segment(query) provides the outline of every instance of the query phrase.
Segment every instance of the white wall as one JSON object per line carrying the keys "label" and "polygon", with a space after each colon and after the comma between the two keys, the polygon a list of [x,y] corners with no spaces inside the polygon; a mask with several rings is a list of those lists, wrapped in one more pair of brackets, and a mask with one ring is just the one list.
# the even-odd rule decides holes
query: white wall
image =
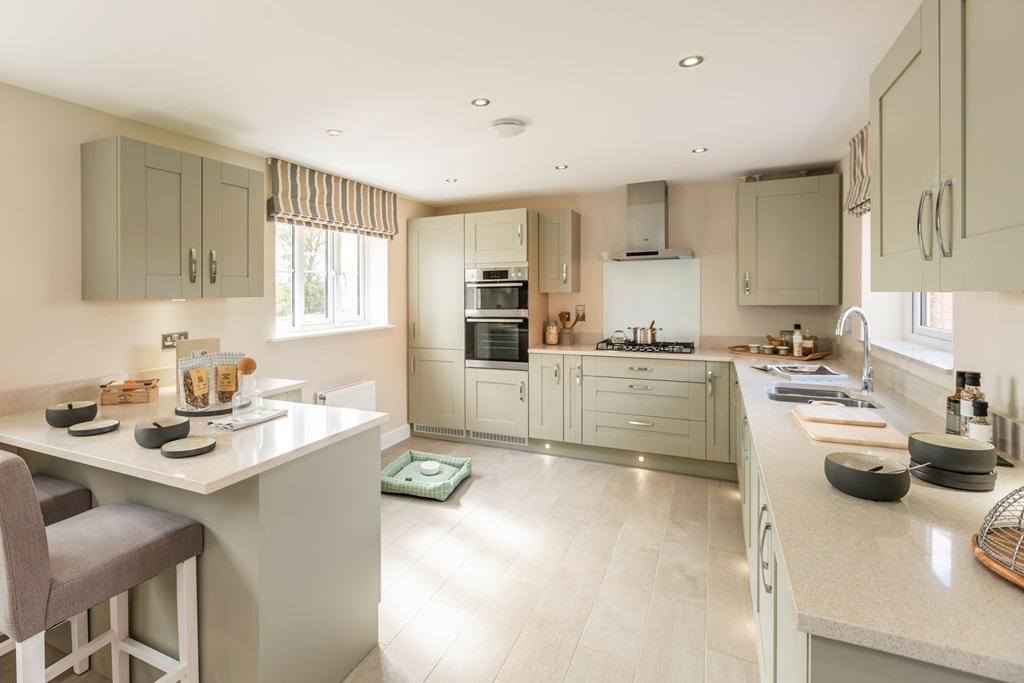
{"label": "white wall", "polygon": [[977,370],[982,373],[982,385],[992,409],[1016,420],[1024,420],[1024,293],[954,293],[954,355],[956,369]]}
{"label": "white wall", "polygon": [[174,352],[159,350],[159,333],[187,329],[192,338],[221,337],[223,350],[240,350],[256,358],[264,375],[308,380],[307,401],[314,391],[362,379],[376,379],[378,408],[391,414],[384,431],[406,423],[406,220],[435,213],[430,207],[400,197],[398,206],[399,236],[388,245],[389,313],[394,329],[364,333],[268,344],[274,325],[273,292],[273,243],[270,223],[265,236],[265,296],[261,298],[175,302],[82,302],[80,295],[80,143],[119,133],[266,172],[265,158],[183,136],[0,83],[0,191],[2,250],[0,265],[0,308],[4,325],[0,340],[0,392],[174,365]]}

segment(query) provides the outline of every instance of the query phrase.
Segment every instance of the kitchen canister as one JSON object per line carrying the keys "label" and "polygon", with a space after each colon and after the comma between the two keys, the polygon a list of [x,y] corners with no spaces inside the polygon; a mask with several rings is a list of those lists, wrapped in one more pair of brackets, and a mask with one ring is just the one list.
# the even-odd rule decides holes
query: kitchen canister
{"label": "kitchen canister", "polygon": [[555,345],[559,344],[559,326],[557,322],[553,321],[546,321],[544,327],[544,343],[547,345]]}

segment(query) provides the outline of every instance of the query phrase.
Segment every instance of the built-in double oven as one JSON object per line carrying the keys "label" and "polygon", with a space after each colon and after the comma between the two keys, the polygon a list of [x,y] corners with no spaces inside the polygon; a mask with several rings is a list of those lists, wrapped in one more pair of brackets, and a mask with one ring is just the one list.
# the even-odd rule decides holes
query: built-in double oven
{"label": "built-in double oven", "polygon": [[517,369],[526,369],[528,365],[529,332],[528,327],[528,267],[524,264],[465,270],[466,367]]}

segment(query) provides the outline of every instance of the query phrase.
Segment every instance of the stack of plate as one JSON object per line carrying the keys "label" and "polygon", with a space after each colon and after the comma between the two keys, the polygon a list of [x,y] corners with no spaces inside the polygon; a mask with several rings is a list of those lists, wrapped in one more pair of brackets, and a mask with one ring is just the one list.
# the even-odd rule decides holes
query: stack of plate
{"label": "stack of plate", "polygon": [[910,435],[908,443],[912,464],[923,466],[910,470],[915,477],[940,486],[971,491],[992,491],[996,481],[996,450],[991,444],[961,436],[938,433],[917,432]]}

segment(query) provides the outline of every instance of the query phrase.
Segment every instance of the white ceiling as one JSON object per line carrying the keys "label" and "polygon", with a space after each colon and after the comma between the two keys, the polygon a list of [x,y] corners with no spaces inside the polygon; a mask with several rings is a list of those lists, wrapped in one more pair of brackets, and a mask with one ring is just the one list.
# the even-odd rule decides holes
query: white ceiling
{"label": "white ceiling", "polygon": [[[290,0],[176,0],[160,3],[131,0],[71,0],[64,2],[6,2],[0,24],[0,81],[233,147],[302,162],[438,204],[488,197],[600,190],[644,180],[692,181],[741,175],[752,171],[835,161],[868,116],[868,75],[918,5],[920,0],[654,0],[520,0],[514,3],[485,0]],[[521,116],[530,125],[520,137],[499,140],[486,129],[493,119]],[[679,69],[678,59],[697,52],[707,61],[695,69]],[[490,107],[470,107],[473,97],[491,98]],[[340,137],[325,136],[326,128],[342,128]],[[711,149],[704,156],[689,153],[700,145]]]}

